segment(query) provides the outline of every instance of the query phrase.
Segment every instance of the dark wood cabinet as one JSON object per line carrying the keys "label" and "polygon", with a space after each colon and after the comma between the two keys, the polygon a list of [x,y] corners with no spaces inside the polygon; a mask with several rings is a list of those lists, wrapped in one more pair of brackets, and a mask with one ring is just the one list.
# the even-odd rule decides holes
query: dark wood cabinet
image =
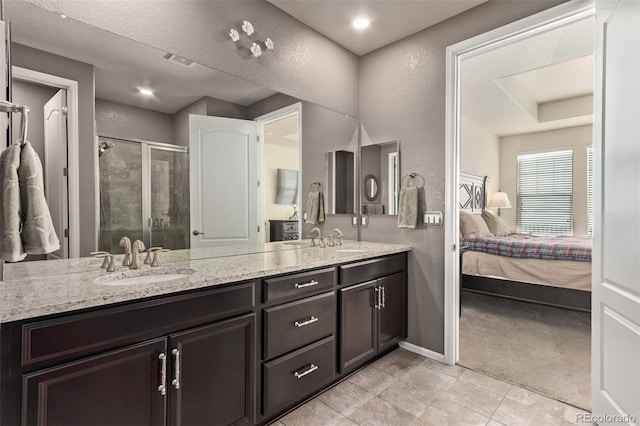
{"label": "dark wood cabinet", "polygon": [[393,275],[379,279],[378,283],[381,301],[381,305],[378,311],[378,352],[382,352],[394,346],[407,335],[406,324],[407,324],[406,317],[407,310],[406,305],[406,287],[403,273],[397,273]]}
{"label": "dark wood cabinet", "polygon": [[340,354],[341,370],[345,371],[356,365],[360,365],[367,360],[375,356],[377,352],[377,334],[376,325],[377,309],[376,305],[377,295],[377,280],[349,287],[340,291],[340,305],[341,325]]}
{"label": "dark wood cabinet", "polygon": [[341,326],[340,349],[340,359],[341,373],[347,372],[360,366],[370,359],[394,346],[405,337],[407,332],[406,303],[406,289],[405,272],[400,272],[371,281],[347,287],[340,290],[340,320]]}
{"label": "dark wood cabinet", "polygon": [[263,278],[261,284],[243,282],[190,291],[129,303],[14,322],[0,325],[0,423],[4,425],[76,426],[172,426],[246,424],[265,424],[395,346],[406,334],[406,253]]}
{"label": "dark wood cabinet", "polygon": [[253,424],[255,351],[254,342],[255,314],[249,314],[242,317],[209,325],[169,336],[169,353],[171,369],[168,373],[167,384],[169,388],[169,425],[173,426],[206,425]]}
{"label": "dark wood cabinet", "polygon": [[158,357],[166,352],[166,339],[162,338],[68,363],[24,376],[23,424],[43,426],[130,426],[161,425],[165,423],[165,398],[158,389],[161,383],[162,360]]}
{"label": "dark wood cabinet", "polygon": [[296,220],[269,220],[270,226],[270,242],[279,241],[285,241],[296,240],[300,239],[299,226],[299,222]]}

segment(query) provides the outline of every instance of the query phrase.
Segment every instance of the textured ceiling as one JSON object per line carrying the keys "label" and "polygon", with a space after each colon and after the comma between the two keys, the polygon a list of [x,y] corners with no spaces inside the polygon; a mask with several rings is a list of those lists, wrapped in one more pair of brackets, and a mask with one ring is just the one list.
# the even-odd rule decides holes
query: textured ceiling
{"label": "textured ceiling", "polygon": [[[292,16],[356,54],[360,56],[429,27],[482,3],[488,0],[294,0],[266,0]],[[372,23],[366,30],[355,30],[351,24],[352,20],[360,16],[367,16]]]}

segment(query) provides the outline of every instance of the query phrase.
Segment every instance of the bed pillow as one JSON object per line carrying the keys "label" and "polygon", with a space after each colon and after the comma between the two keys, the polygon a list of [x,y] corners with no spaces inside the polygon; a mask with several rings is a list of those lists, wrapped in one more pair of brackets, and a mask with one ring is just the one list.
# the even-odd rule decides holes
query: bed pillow
{"label": "bed pillow", "polygon": [[460,214],[460,230],[464,238],[473,237],[484,237],[493,236],[488,227],[487,226],[486,222],[482,219],[481,215],[476,214],[472,214],[461,211]]}
{"label": "bed pillow", "polygon": [[488,228],[493,235],[498,236],[507,236],[511,234],[511,230],[505,221],[500,217],[496,215],[492,212],[488,210],[483,210],[481,216],[486,223]]}

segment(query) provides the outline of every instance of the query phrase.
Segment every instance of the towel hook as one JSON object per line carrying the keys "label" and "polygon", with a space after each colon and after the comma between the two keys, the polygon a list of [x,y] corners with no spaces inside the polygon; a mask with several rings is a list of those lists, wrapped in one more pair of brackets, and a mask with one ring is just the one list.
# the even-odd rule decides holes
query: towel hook
{"label": "towel hook", "polygon": [[[408,186],[413,182],[414,186],[421,188],[425,185],[425,180],[423,176],[417,173],[413,172],[406,174],[401,180],[401,185],[405,187],[405,179],[407,180],[406,185]],[[418,179],[422,181],[421,182],[420,185]]]}
{"label": "towel hook", "polygon": [[314,190],[314,188],[318,191],[322,190],[321,189],[321,182],[312,182],[310,186],[310,192],[313,192]]}

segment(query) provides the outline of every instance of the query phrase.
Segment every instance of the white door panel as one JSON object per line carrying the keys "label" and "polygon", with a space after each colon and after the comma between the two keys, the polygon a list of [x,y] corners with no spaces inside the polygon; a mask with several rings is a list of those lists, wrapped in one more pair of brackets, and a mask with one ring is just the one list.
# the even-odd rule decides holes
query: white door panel
{"label": "white door panel", "polygon": [[596,76],[594,129],[595,139],[594,149],[595,191],[594,205],[593,290],[592,387],[594,421],[600,424],[638,424],[640,417],[640,228],[638,221],[640,214],[640,151],[640,67],[640,3],[635,0],[596,0],[597,19]]}
{"label": "white door panel", "polygon": [[59,250],[47,256],[53,258],[69,258],[69,238],[65,236],[65,231],[68,227],[68,179],[63,172],[67,167],[67,122],[64,110],[66,106],[66,90],[61,89],[44,105],[44,164],[45,194],[56,233],[62,246]]}
{"label": "white door panel", "polygon": [[256,243],[258,239],[257,222],[257,124],[252,121],[215,117],[190,115],[191,230],[198,231],[198,235],[191,235],[191,247],[203,247],[237,243]]}

